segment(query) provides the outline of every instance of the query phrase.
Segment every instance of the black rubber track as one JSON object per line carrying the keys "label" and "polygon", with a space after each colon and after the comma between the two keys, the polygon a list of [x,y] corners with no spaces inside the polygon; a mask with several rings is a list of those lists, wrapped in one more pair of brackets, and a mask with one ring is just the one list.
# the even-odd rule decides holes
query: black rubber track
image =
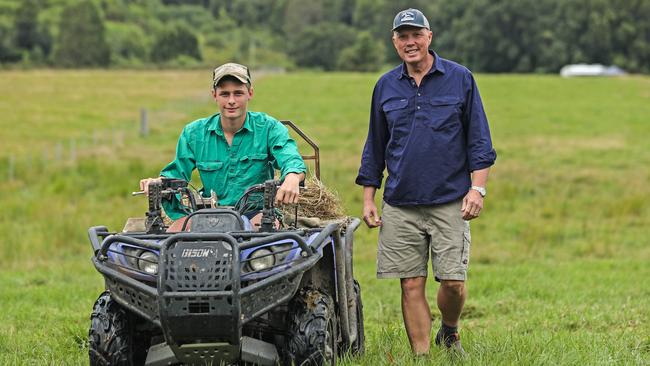
{"label": "black rubber track", "polygon": [[294,298],[289,307],[288,319],[289,323],[289,337],[285,363],[291,365],[335,365],[337,354],[337,327],[333,302],[330,296],[313,289],[302,289]]}
{"label": "black rubber track", "polygon": [[91,315],[91,325],[89,331],[89,353],[90,365],[106,366],[110,365],[121,366],[143,365],[145,360],[148,349],[144,345],[144,339],[139,339],[137,345],[134,335],[134,316],[129,314],[117,303],[110,297],[110,292],[106,291],[100,295],[93,307],[93,311]]}

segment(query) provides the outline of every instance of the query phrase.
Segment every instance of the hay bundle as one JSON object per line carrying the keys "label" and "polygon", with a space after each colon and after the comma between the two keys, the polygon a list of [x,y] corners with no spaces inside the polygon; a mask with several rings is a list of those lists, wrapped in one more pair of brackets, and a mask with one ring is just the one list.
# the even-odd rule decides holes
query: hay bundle
{"label": "hay bundle", "polygon": [[[318,218],[322,220],[328,220],[342,218],[346,216],[337,193],[327,187],[319,180],[313,176],[305,179],[305,189],[301,191],[298,206],[298,217]],[[285,217],[294,217],[295,213],[295,205],[283,205],[282,210]]]}

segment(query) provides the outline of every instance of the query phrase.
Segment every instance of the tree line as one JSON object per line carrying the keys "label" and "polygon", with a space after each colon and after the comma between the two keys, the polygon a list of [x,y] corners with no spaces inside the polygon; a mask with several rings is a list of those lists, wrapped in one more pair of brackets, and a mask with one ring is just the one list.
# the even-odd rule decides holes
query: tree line
{"label": "tree line", "polygon": [[557,72],[563,65],[571,63],[591,63],[614,64],[630,72],[650,73],[650,0],[309,0],[0,0],[0,67],[114,67],[137,68],[160,67],[205,67],[228,61],[237,61],[254,67],[315,68],[326,70],[374,71],[399,62],[390,42],[392,18],[400,10],[410,7],[420,8],[429,19],[434,36],[433,48],[443,57],[455,60],[478,72],[495,72],[542,73]]}

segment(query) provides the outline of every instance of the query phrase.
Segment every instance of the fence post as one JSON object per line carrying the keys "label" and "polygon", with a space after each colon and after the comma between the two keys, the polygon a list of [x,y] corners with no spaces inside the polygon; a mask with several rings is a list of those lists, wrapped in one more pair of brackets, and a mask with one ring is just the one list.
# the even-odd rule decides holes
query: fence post
{"label": "fence post", "polygon": [[148,114],[146,109],[141,107],[140,112],[140,135],[143,137],[147,137],[149,132],[148,125]]}
{"label": "fence post", "polygon": [[15,160],[15,156],[13,154],[9,156],[8,169],[8,180],[13,182],[14,178]]}

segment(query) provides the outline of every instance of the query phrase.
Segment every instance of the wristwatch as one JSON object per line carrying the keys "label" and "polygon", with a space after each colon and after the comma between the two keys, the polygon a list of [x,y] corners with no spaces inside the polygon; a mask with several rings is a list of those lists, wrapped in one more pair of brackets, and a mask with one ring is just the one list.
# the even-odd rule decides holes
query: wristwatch
{"label": "wristwatch", "polygon": [[485,187],[475,186],[471,186],[471,189],[475,190],[480,193],[481,196],[484,197],[486,196],[487,192]]}

